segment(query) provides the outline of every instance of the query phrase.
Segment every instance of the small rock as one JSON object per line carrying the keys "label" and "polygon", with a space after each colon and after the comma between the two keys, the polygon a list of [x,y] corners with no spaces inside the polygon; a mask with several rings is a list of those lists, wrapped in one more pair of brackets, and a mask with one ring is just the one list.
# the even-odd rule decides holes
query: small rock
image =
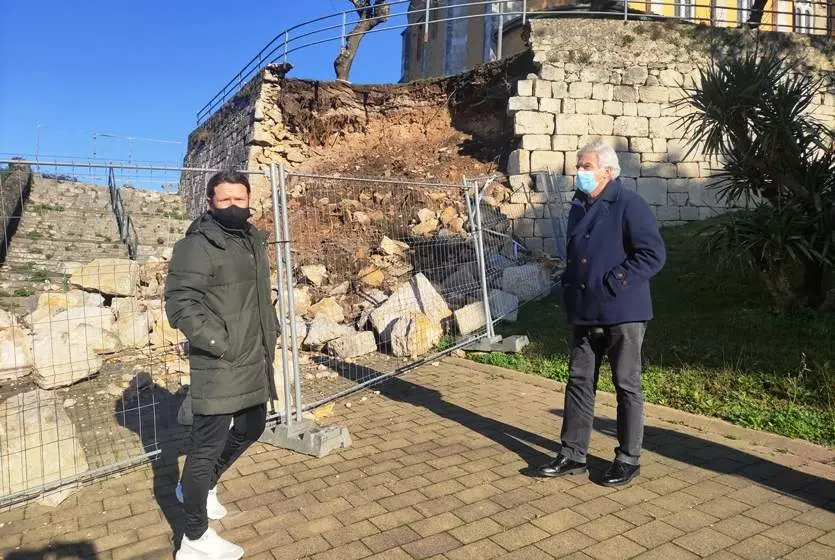
{"label": "small rock", "polygon": [[452,351],[451,355],[454,357],[459,358],[466,358],[466,352],[461,349],[457,349]]}
{"label": "small rock", "polygon": [[353,218],[355,222],[361,225],[368,225],[371,223],[371,219],[367,213],[361,211],[357,211],[353,213]]}
{"label": "small rock", "polygon": [[315,286],[321,286],[328,274],[325,266],[320,264],[318,265],[303,265],[300,269],[302,275]]}
{"label": "small rock", "polygon": [[317,367],[317,370],[320,371],[327,371],[328,369],[328,367],[327,366],[323,364],[319,364]]}
{"label": "small rock", "polygon": [[74,399],[66,399],[63,403],[63,408],[70,408],[74,406],[76,402]]}
{"label": "small rock", "polygon": [[435,212],[427,208],[423,208],[417,212],[418,219],[422,223],[427,222],[431,220],[435,220],[437,216]]}
{"label": "small rock", "polygon": [[382,285],[385,278],[384,273],[374,265],[369,265],[360,270],[358,274],[359,279],[364,285],[376,288]]}
{"label": "small rock", "polygon": [[346,295],[350,288],[350,281],[344,281],[329,291],[329,296],[337,296]]}
{"label": "small rock", "polygon": [[393,240],[386,236],[384,236],[381,241],[379,247],[380,251],[389,256],[403,256],[409,249],[409,245],[403,242]]}
{"label": "small rock", "polygon": [[304,377],[307,381],[313,380],[316,378],[314,374],[310,373],[306,373]]}
{"label": "small rock", "polygon": [[345,406],[346,408],[350,408],[352,407],[352,403],[351,402],[347,402],[346,404],[345,402]]}
{"label": "small rock", "polygon": [[365,396],[364,396],[361,398],[361,402],[364,402],[368,400],[369,399]]}

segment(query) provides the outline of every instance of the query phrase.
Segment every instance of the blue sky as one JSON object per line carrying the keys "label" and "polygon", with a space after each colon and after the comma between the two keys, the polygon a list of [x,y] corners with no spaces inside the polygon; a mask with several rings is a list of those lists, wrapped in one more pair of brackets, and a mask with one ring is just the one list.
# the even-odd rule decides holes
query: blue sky
{"label": "blue sky", "polygon": [[[70,2],[63,0],[11,0],[3,3],[0,25],[0,160],[15,154],[69,157],[162,162],[179,165],[189,132],[195,127],[195,113],[275,35],[293,25],[351,7],[347,0],[206,0],[202,1],[162,0],[124,2],[93,0]],[[400,72],[400,30],[366,36],[350,76],[354,83],[397,82]],[[290,77],[333,79],[332,63],[338,48],[338,41],[291,54],[290,61],[295,66]],[[318,25],[341,24],[340,17]],[[316,37],[339,36],[339,29]]]}

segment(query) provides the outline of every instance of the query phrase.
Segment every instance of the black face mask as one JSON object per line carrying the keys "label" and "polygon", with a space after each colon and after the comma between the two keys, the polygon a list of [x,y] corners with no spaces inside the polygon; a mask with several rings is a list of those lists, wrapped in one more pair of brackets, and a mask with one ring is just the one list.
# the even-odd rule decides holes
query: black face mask
{"label": "black face mask", "polygon": [[247,221],[251,214],[251,209],[233,205],[226,208],[220,209],[215,208],[210,211],[215,218],[224,228],[240,230],[245,229],[248,223]]}

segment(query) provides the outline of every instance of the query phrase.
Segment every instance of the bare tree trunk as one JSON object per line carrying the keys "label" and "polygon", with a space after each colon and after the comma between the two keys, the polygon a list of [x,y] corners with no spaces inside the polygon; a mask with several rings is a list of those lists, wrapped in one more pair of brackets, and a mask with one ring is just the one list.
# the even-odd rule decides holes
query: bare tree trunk
{"label": "bare tree trunk", "polygon": [[[747,25],[753,29],[758,28],[761,23],[767,2],[767,0],[754,0],[750,10]],[[777,14],[773,14],[776,21],[772,22],[776,25]]]}
{"label": "bare tree trunk", "polygon": [[356,9],[360,19],[354,28],[346,38],[346,43],[340,51],[334,62],[334,67],[337,79],[348,81],[351,67],[359,45],[364,35],[378,25],[386,21],[390,14],[390,7],[387,3],[388,0],[350,0]]}

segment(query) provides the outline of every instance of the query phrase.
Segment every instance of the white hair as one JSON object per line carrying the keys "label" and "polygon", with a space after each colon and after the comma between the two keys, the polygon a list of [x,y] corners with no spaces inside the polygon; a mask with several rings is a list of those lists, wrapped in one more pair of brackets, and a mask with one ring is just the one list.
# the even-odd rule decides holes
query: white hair
{"label": "white hair", "polygon": [[602,139],[597,139],[581,148],[577,153],[578,161],[583,155],[595,152],[598,156],[599,167],[603,169],[611,169],[613,179],[618,177],[621,171],[617,154],[610,144]]}

